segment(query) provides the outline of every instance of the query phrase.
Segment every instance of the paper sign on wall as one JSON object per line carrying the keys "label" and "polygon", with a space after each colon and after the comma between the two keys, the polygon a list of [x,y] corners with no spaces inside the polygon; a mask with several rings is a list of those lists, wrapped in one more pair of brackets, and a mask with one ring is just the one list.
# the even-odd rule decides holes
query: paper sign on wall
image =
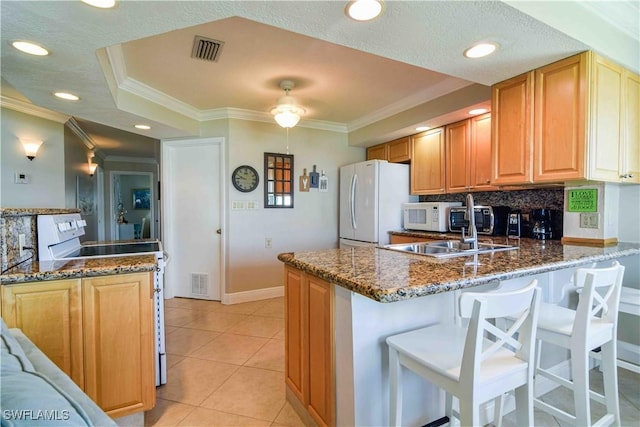
{"label": "paper sign on wall", "polygon": [[568,191],[568,212],[597,212],[597,189],[573,189]]}

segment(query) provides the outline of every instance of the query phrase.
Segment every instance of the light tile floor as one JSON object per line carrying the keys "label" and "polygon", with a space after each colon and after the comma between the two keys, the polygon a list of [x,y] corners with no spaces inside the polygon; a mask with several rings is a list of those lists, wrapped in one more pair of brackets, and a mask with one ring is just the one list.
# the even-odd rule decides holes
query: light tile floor
{"label": "light tile floor", "polygon": [[[178,298],[165,300],[168,365],[168,383],[157,389],[157,403],[154,409],[145,413],[145,426],[268,426],[279,427],[304,425],[285,399],[284,372],[284,315],[283,298],[225,306],[218,302]],[[620,407],[623,426],[638,426],[640,418],[640,376],[620,368],[619,373]],[[571,394],[561,387],[547,394],[545,398],[572,410]],[[554,418],[536,410],[535,415],[535,426],[564,426]],[[593,389],[602,389],[601,373],[594,369],[591,376]],[[505,415],[504,426],[516,426],[515,417],[513,413]],[[593,402],[592,411],[595,417],[602,413],[603,406]]]}
{"label": "light tile floor", "polygon": [[178,298],[165,301],[165,317],[168,363],[168,383],[157,389],[157,403],[154,409],[145,413],[145,426],[267,426],[280,427],[305,425],[285,400],[284,371],[284,315],[283,298],[225,306],[218,302]]}

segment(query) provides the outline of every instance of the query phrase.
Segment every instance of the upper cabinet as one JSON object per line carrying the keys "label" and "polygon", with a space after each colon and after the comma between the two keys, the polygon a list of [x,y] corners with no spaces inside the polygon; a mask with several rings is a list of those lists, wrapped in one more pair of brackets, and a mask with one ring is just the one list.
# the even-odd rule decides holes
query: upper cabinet
{"label": "upper cabinet", "polygon": [[585,179],[619,182],[639,182],[637,171],[640,167],[640,129],[637,118],[639,114],[640,85],[637,75],[590,52],[585,52],[497,84],[492,87],[492,110],[493,118],[492,141],[492,182],[499,185],[558,182]]}
{"label": "upper cabinet", "polygon": [[442,127],[429,130],[415,135],[411,137],[411,165],[410,172],[411,194],[417,195],[438,194],[445,194],[445,128]]}
{"label": "upper cabinet", "polygon": [[367,151],[367,160],[372,160],[376,159],[385,160],[395,163],[405,163],[411,161],[411,148],[410,146],[411,136],[401,138],[385,143],[376,145],[368,148]]}
{"label": "upper cabinet", "polygon": [[592,80],[594,84],[591,89],[592,106],[591,119],[592,124],[589,137],[589,163],[590,179],[615,182],[627,182],[640,183],[640,77],[621,66],[595,54],[593,59]]}
{"label": "upper cabinet", "polygon": [[491,114],[485,114],[445,126],[446,138],[446,193],[474,191],[487,191],[495,189],[491,184]]}

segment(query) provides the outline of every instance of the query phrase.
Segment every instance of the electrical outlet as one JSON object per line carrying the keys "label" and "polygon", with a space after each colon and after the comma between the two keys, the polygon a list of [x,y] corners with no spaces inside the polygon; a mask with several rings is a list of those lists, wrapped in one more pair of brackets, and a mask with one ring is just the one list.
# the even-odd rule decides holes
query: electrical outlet
{"label": "electrical outlet", "polygon": [[599,213],[595,212],[590,213],[586,213],[582,212],[584,213],[580,213],[580,228],[588,228],[597,229],[599,226]]}
{"label": "electrical outlet", "polygon": [[26,238],[25,234],[19,234],[19,256],[22,257],[26,251],[23,249],[26,244]]}
{"label": "electrical outlet", "polygon": [[266,237],[265,240],[265,248],[272,248],[272,238],[270,237]]}

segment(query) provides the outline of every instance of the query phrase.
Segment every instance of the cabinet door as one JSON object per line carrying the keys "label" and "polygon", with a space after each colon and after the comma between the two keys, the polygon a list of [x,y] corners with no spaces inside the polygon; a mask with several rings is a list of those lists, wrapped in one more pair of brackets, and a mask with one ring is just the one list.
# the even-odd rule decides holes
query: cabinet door
{"label": "cabinet door", "polygon": [[54,363],[74,381],[80,388],[84,388],[82,321],[80,279],[54,281],[2,286],[2,316],[9,328],[20,328],[25,335]]}
{"label": "cabinet door", "polygon": [[594,55],[592,69],[593,82],[591,86],[591,105],[589,159],[589,175],[590,179],[615,182],[619,182],[622,168],[621,161],[624,161],[622,151],[623,146],[621,140],[623,126],[622,105],[623,99],[622,95],[623,71],[622,67],[604,58]]}
{"label": "cabinet door", "polygon": [[534,128],[534,182],[554,182],[585,178],[585,171],[586,119],[588,71],[588,52],[556,62],[535,71]]}
{"label": "cabinet door", "polygon": [[531,164],[532,160],[532,150],[533,80],[534,76],[533,71],[496,84],[492,88],[492,180],[493,184],[524,184],[532,182]]}
{"label": "cabinet door", "polygon": [[444,128],[437,128],[412,136],[411,165],[410,171],[411,181],[411,194],[441,194],[445,192],[445,159]]}
{"label": "cabinet door", "polygon": [[470,149],[470,134],[469,121],[466,120],[445,126],[446,136],[446,193],[464,192],[468,190],[470,186],[469,175]]}
{"label": "cabinet door", "polygon": [[306,380],[307,364],[305,360],[306,350],[306,341],[307,337],[304,332],[306,328],[306,323],[305,319],[308,318],[306,303],[306,286],[303,286],[303,273],[299,270],[285,266],[285,349],[285,381],[289,388],[297,397],[302,402],[306,402]]}
{"label": "cabinet door", "polygon": [[409,136],[392,141],[388,143],[388,158],[390,162],[401,163],[410,161],[411,157],[410,148],[410,142],[411,138]]}
{"label": "cabinet door", "polygon": [[388,146],[385,142],[385,144],[381,144],[367,148],[367,160],[373,160],[377,159],[384,160],[388,160],[389,158],[388,150]]}
{"label": "cabinet door", "polygon": [[623,121],[624,125],[622,139],[624,149],[620,151],[623,158],[621,161],[622,167],[623,182],[640,183],[640,80],[640,76],[627,70],[624,70],[623,77]]}
{"label": "cabinet door", "polygon": [[119,417],[150,409],[155,405],[155,378],[153,292],[151,284],[151,273],[137,273],[112,276],[105,276],[83,279],[82,284],[84,317],[85,359],[85,392],[106,412],[113,417]]}
{"label": "cabinet door", "polygon": [[309,344],[308,348],[309,374],[309,389],[308,410],[319,426],[335,426],[334,414],[335,410],[335,391],[333,350],[334,346],[333,339],[333,314],[332,310],[333,288],[330,283],[311,275],[306,275],[308,286],[308,324]]}
{"label": "cabinet door", "polygon": [[470,148],[470,177],[469,179],[471,187],[475,190],[482,190],[486,191],[496,189],[491,183],[491,173],[492,167],[491,160],[491,113],[473,117],[469,120],[470,128]]}

